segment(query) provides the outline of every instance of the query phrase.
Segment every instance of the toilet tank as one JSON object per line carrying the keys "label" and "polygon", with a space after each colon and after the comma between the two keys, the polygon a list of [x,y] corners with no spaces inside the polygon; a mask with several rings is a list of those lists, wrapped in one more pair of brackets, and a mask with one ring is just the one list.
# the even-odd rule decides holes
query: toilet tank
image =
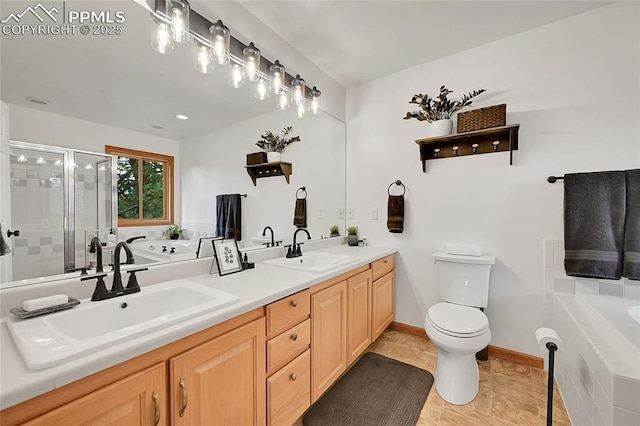
{"label": "toilet tank", "polygon": [[440,299],[447,302],[476,307],[486,307],[488,304],[489,282],[491,266],[495,263],[495,256],[476,256],[454,255],[442,252],[432,254],[435,261]]}

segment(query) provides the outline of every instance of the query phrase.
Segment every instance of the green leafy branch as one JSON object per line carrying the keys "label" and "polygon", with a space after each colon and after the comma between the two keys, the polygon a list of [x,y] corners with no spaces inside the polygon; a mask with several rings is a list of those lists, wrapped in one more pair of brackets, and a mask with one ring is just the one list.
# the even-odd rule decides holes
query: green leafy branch
{"label": "green leafy branch", "polygon": [[418,94],[414,95],[408,103],[415,104],[419,106],[421,110],[407,113],[404,119],[408,119],[415,118],[420,121],[426,121],[430,122],[445,119],[450,119],[461,109],[472,104],[471,99],[483,93],[486,89],[475,90],[467,94],[463,95],[461,99],[456,101],[448,98],[449,94],[454,93],[443,85],[440,89],[438,97],[432,98],[428,95]]}
{"label": "green leafy branch", "polygon": [[266,133],[260,136],[262,139],[255,144],[264,151],[267,152],[283,152],[290,144],[301,140],[299,136],[287,137],[292,130],[292,126],[288,126],[283,129],[281,135],[276,135],[271,131],[266,131]]}

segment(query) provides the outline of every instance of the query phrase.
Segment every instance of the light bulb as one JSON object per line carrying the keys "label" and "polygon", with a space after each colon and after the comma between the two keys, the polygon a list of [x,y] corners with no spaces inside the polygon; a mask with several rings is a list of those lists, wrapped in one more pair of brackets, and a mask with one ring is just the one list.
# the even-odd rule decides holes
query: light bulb
{"label": "light bulb", "polygon": [[212,57],[217,64],[225,64],[229,63],[230,37],[230,30],[223,24],[221,20],[216,21],[209,29],[211,35],[212,51]]}
{"label": "light bulb", "polygon": [[151,12],[151,18],[155,24],[152,27],[150,37],[152,48],[156,51],[162,54],[168,54],[173,51],[174,47],[170,24],[164,21],[162,17]]}
{"label": "light bulb", "polygon": [[195,68],[200,72],[205,74],[210,72],[213,68],[211,57],[211,50],[208,46],[199,45],[197,42],[195,46],[196,54],[196,59]]}
{"label": "light bulb", "polygon": [[42,165],[46,164],[46,160],[42,157],[39,157],[36,162],[37,164]]}
{"label": "light bulb", "polygon": [[182,41],[182,36],[184,32],[184,23],[183,16],[181,11],[177,9],[172,9],[172,15],[171,19],[173,27],[174,39],[175,41],[180,42]]}
{"label": "light bulb", "polygon": [[280,94],[284,85],[285,67],[280,64],[277,59],[274,64],[269,67],[270,74],[271,78],[271,92],[275,94]]}
{"label": "light bulb", "polygon": [[25,155],[21,154],[20,154],[17,159],[17,160],[19,163],[23,163],[27,162],[27,159]]}
{"label": "light bulb", "polygon": [[166,0],[167,13],[165,14],[170,18],[171,24],[171,28],[173,35],[173,40],[180,43],[189,41],[190,22],[189,21],[190,7],[187,0]]}
{"label": "light bulb", "polygon": [[291,81],[292,97],[292,102],[297,105],[304,102],[305,90],[305,82],[299,75],[295,75],[297,76]]}
{"label": "light bulb", "polygon": [[301,103],[297,105],[297,117],[299,118],[303,118],[305,114],[305,108],[304,103]]}
{"label": "light bulb", "polygon": [[255,47],[254,43],[252,41],[247,47],[243,49],[244,70],[244,74],[246,78],[250,81],[258,81],[259,77],[260,61],[261,54],[259,49]]}
{"label": "light bulb", "polygon": [[310,91],[309,96],[309,101],[310,103],[309,108],[312,114],[319,114],[321,109],[321,91],[319,90],[314,86],[312,90]]}
{"label": "light bulb", "polygon": [[244,86],[244,82],[242,68],[239,64],[234,64],[231,73],[231,78],[229,81],[229,83],[232,87],[237,88]]}
{"label": "light bulb", "polygon": [[260,100],[264,100],[268,98],[269,96],[269,92],[267,86],[267,84],[264,78],[261,78],[258,83],[256,87],[256,95],[254,96]]}
{"label": "light bulb", "polygon": [[278,96],[278,99],[277,108],[281,110],[286,110],[289,106],[289,101],[287,93],[285,91],[281,91],[283,92]]}

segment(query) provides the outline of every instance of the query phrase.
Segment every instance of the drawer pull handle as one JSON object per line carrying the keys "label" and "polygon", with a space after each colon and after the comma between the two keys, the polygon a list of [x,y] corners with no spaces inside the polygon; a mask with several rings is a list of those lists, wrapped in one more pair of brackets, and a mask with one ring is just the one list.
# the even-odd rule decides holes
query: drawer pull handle
{"label": "drawer pull handle", "polygon": [[158,391],[153,390],[152,398],[154,402],[154,408],[155,406],[154,413],[154,421],[153,425],[156,426],[159,424],[160,420],[161,413],[161,409],[159,400],[159,396],[157,392]]}
{"label": "drawer pull handle", "polygon": [[188,400],[188,395],[184,378],[181,378],[179,384],[181,388],[182,407],[181,408],[179,412],[179,416],[182,417],[184,416],[186,408],[187,408]]}
{"label": "drawer pull handle", "polygon": [[297,375],[296,373],[292,373],[290,376],[291,381],[295,381],[297,379]]}
{"label": "drawer pull handle", "polygon": [[384,261],[383,259],[383,263],[387,264],[388,262],[389,261],[385,259]]}
{"label": "drawer pull handle", "polygon": [[298,304],[296,300],[292,300],[294,301],[291,301],[291,306],[293,307],[297,307]]}
{"label": "drawer pull handle", "polygon": [[295,333],[294,332],[291,336],[291,338],[294,342],[295,341],[298,339],[298,335]]}

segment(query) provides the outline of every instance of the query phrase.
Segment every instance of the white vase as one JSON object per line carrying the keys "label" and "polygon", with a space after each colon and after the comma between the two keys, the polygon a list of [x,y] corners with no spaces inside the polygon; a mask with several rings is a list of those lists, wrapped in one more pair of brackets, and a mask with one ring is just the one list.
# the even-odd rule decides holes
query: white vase
{"label": "white vase", "polygon": [[431,122],[431,136],[443,136],[450,135],[452,131],[453,127],[453,123],[451,119],[441,119],[443,120],[438,120]]}
{"label": "white vase", "polygon": [[269,163],[276,162],[280,162],[281,160],[281,153],[279,152],[267,152],[267,160]]}

